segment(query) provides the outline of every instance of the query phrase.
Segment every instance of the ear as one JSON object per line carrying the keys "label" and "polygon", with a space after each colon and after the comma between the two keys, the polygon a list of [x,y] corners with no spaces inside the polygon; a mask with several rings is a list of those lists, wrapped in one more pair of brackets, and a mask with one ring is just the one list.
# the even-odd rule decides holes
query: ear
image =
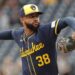
{"label": "ear", "polygon": [[21,17],[19,18],[21,23],[22,23],[22,26],[26,25],[25,24],[25,17]]}
{"label": "ear", "polygon": [[24,23],[24,17],[20,17],[20,21],[23,25]]}
{"label": "ear", "polygon": [[21,17],[19,18],[21,23],[23,22],[23,18]]}

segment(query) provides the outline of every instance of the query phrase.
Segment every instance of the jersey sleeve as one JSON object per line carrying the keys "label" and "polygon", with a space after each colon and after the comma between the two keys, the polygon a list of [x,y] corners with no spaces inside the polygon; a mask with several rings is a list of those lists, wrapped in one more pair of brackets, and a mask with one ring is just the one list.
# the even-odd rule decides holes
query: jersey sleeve
{"label": "jersey sleeve", "polygon": [[12,31],[13,30],[8,30],[6,31],[1,31],[0,34],[0,40],[13,40]]}
{"label": "jersey sleeve", "polygon": [[58,35],[63,28],[67,27],[67,25],[65,23],[64,25],[61,19],[59,19],[54,21],[51,23],[51,28],[55,29],[54,30],[55,35]]}
{"label": "jersey sleeve", "polygon": [[65,18],[59,19],[52,22],[51,24],[51,28],[54,28],[54,32],[56,35],[59,34],[62,29],[68,26],[75,30],[75,18],[71,17],[67,17]]}

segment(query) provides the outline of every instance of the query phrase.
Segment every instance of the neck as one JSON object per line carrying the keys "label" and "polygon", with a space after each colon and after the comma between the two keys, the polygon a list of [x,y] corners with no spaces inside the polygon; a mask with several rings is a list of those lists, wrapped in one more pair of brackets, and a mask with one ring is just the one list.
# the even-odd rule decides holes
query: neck
{"label": "neck", "polygon": [[31,36],[34,32],[33,31],[29,29],[24,27],[24,34],[27,36]]}

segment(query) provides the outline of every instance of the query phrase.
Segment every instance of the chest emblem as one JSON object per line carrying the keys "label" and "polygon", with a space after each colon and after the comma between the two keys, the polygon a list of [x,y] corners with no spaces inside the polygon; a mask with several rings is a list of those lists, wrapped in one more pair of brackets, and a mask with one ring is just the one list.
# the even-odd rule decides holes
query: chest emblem
{"label": "chest emblem", "polygon": [[44,43],[40,43],[36,44],[32,43],[32,45],[31,43],[32,47],[25,50],[23,50],[23,47],[20,53],[21,58],[22,57],[25,57],[34,53],[40,50],[42,50],[43,47],[44,49]]}

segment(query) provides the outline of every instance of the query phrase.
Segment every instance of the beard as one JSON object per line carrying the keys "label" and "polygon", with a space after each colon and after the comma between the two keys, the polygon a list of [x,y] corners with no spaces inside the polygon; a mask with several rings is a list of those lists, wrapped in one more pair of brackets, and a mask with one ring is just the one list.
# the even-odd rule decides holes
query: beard
{"label": "beard", "polygon": [[26,24],[26,27],[34,32],[37,32],[40,25],[40,22],[36,27],[31,24]]}

